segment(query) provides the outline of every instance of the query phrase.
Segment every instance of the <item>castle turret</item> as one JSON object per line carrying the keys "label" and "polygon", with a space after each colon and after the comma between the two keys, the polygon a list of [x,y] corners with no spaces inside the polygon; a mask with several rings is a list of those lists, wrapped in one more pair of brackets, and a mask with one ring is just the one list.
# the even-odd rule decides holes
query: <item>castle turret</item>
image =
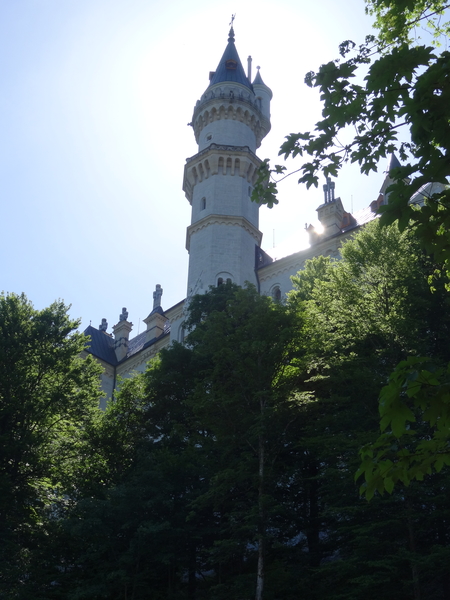
{"label": "castle turret", "polygon": [[250,200],[258,168],[261,163],[255,152],[270,129],[270,100],[273,94],[258,74],[253,86],[244,71],[234,43],[234,32],[232,27],[229,33],[228,44],[216,70],[210,74],[210,84],[195,107],[191,124],[198,144],[198,153],[186,161],[183,188],[192,208],[191,224],[187,230],[186,246],[189,252],[188,295],[206,292],[211,285],[216,285],[229,280],[242,286],[247,281],[256,285],[255,264],[255,246],[261,243],[262,235],[259,229],[259,206]]}
{"label": "castle turret", "polygon": [[260,105],[261,111],[266,118],[269,122],[269,129],[270,127],[270,102],[272,98],[272,92],[269,87],[265,85],[260,74],[260,68],[258,65],[257,70],[257,74],[253,82],[253,89],[256,96],[257,101]]}

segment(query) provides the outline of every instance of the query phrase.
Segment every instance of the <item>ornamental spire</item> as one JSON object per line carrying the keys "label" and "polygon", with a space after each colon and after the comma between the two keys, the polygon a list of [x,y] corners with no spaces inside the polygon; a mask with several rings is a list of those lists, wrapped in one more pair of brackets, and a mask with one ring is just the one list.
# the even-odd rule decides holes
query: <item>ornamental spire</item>
{"label": "ornamental spire", "polygon": [[234,29],[233,27],[234,21],[236,14],[232,14],[231,20],[229,24],[230,25],[230,29],[229,33],[228,42],[232,42],[236,41],[234,39],[235,34],[234,33]]}

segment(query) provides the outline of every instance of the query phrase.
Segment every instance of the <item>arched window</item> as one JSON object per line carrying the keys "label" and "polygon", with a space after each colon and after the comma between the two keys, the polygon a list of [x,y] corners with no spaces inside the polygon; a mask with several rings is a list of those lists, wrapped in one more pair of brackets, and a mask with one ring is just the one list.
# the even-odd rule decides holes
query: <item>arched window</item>
{"label": "arched window", "polygon": [[219,277],[217,283],[218,287],[219,286],[223,284],[223,278],[221,277]]}
{"label": "arched window", "polygon": [[273,299],[277,302],[280,302],[281,300],[281,291],[279,286],[275,286],[273,289],[272,294]]}
{"label": "arched window", "polygon": [[232,282],[231,278],[227,278],[226,281],[227,284],[231,284]]}

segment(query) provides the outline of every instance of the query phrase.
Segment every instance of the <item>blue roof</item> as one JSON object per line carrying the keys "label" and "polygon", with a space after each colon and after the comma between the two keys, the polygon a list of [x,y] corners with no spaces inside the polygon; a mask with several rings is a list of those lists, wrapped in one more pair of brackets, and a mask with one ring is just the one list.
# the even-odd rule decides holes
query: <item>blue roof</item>
{"label": "blue roof", "polygon": [[86,345],[86,350],[90,353],[108,363],[113,365],[117,364],[116,354],[114,348],[114,338],[105,332],[97,329],[89,325],[84,332],[85,336],[90,336],[90,341]]}
{"label": "blue roof", "polygon": [[[94,356],[114,366],[118,364],[114,347],[114,338],[110,335],[91,326],[88,326],[83,333],[87,336],[90,336],[90,342],[86,343],[85,350]],[[170,334],[170,325],[168,321],[164,327],[164,331],[159,337],[151,340],[146,343],[146,330],[129,340],[127,354],[121,362],[138,353],[146,347],[150,346],[163,337]]]}
{"label": "blue roof", "polygon": [[241,84],[252,90],[252,86],[246,75],[235,46],[234,41],[234,31],[232,27],[229,33],[228,44],[215,72],[211,79],[210,87],[215,84],[223,82],[233,82]]}
{"label": "blue roof", "polygon": [[253,82],[253,85],[258,84],[265,85],[260,74],[259,67],[257,73],[257,74]]}

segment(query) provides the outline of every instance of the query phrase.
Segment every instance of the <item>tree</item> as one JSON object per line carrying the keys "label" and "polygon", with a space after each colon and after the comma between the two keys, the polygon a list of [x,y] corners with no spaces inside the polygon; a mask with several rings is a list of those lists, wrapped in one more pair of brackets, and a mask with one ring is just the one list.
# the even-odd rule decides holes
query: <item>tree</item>
{"label": "tree", "polygon": [[102,485],[95,484],[84,488],[84,492],[68,515],[68,557],[64,561],[75,565],[64,577],[64,584],[75,598],[139,599],[148,597],[149,588],[154,599],[199,597],[202,586],[196,575],[202,571],[202,556],[208,535],[201,511],[194,511],[192,503],[205,488],[209,479],[207,451],[203,449],[205,437],[187,401],[195,386],[196,370],[192,362],[192,352],[178,343],[162,351],[159,357],[150,364],[148,370],[122,382],[115,400],[108,408],[100,426],[93,434],[97,460],[91,464],[91,473],[94,478],[101,474]]}
{"label": "tree", "polygon": [[[190,306],[190,317],[186,323],[189,330],[188,344],[202,359],[201,381],[196,389],[194,410],[199,413],[218,443],[227,449],[227,459],[215,476],[213,489],[209,491],[210,497],[222,503],[226,500],[227,512],[223,514],[225,528],[241,537],[242,547],[257,546],[257,573],[256,600],[262,600],[264,586],[266,545],[269,538],[271,480],[283,445],[284,431],[295,417],[293,411],[286,411],[292,389],[292,365],[298,359],[299,351],[298,343],[299,315],[265,296],[260,296],[252,286],[243,290],[228,284],[211,290],[209,294],[197,296]],[[225,549],[229,540],[221,542]],[[242,525],[238,529],[235,523],[240,521]]]}
{"label": "tree", "polygon": [[[98,464],[91,463],[93,476],[107,483],[103,487],[95,483],[84,488],[68,519],[69,541],[65,563],[74,565],[60,581],[77,598],[146,598],[150,587],[155,598],[248,597],[257,585],[257,598],[273,598],[279,584],[273,572],[283,573],[273,557],[281,554],[280,545],[288,537],[294,538],[292,519],[279,517],[281,471],[288,482],[290,470],[284,465],[293,442],[288,433],[298,414],[297,400],[291,397],[298,351],[297,343],[299,320],[297,313],[267,297],[261,297],[254,288],[244,289],[227,283],[191,300],[186,325],[189,332],[185,346],[176,343],[162,351],[145,373],[123,383],[116,401],[108,409],[98,430],[94,432]],[[269,585],[263,588],[269,563]]]}
{"label": "tree", "polygon": [[449,481],[445,473],[434,474],[426,488],[414,484],[368,503],[362,500],[352,478],[358,463],[358,448],[372,440],[377,427],[377,393],[398,361],[410,352],[446,356],[449,323],[447,306],[449,299],[442,288],[432,295],[426,280],[434,265],[423,255],[412,235],[373,223],[344,247],[342,262],[318,257],[296,278],[296,288],[287,306],[258,295],[255,290],[225,284],[191,300],[186,326],[189,331],[185,345],[175,344],[163,350],[145,373],[123,382],[119,394],[97,427],[88,427],[92,456],[74,477],[74,501],[60,520],[60,534],[53,553],[59,572],[46,591],[48,598],[138,600],[151,594],[156,599],[248,598],[255,592],[266,600],[291,600],[308,595],[312,599],[355,600],[359,598],[397,600],[425,597],[448,599],[449,581],[446,566],[449,557],[450,517],[445,494]]}
{"label": "tree", "polygon": [[[2,294],[0,298],[0,362],[2,375],[0,379],[0,524],[2,577],[1,585],[6,597],[30,597],[32,587],[34,597],[40,597],[39,583],[33,578],[33,556],[41,553],[58,500],[67,489],[66,485],[78,462],[83,460],[81,453],[85,428],[99,414],[99,366],[90,359],[83,360],[78,357],[85,344],[85,336],[74,331],[79,324],[67,316],[67,307],[60,301],[40,311],[35,309],[24,295]],[[56,574],[56,565],[48,564],[47,568]]]}
{"label": "tree", "polygon": [[433,263],[423,255],[416,239],[410,232],[400,233],[396,226],[383,227],[377,219],[370,223],[351,240],[343,244],[341,251],[342,260],[336,261],[321,256],[306,264],[306,269],[293,278],[294,290],[288,299],[292,304],[303,303],[306,312],[309,334],[312,338],[309,347],[324,362],[331,360],[345,360],[344,356],[370,357],[375,369],[380,369],[380,382],[384,379],[400,360],[404,359],[410,354],[426,354],[446,356],[446,340],[449,324],[448,313],[450,300],[442,288],[434,294],[429,289],[427,278],[434,268]]}
{"label": "tree", "polygon": [[[302,431],[296,431],[303,454],[316,469],[304,482],[305,491],[312,484],[314,492],[310,523],[302,531],[315,532],[318,543],[319,563],[304,582],[305,589],[313,589],[318,597],[341,598],[419,598],[422,592],[426,597],[447,598],[449,582],[443,557],[448,555],[448,530],[444,524],[448,514],[438,499],[448,488],[448,474],[433,474],[426,487],[412,484],[408,490],[393,490],[392,497],[374,498],[370,504],[360,500],[352,475],[358,467],[358,449],[374,439],[378,421],[377,402],[379,391],[398,362],[409,355],[431,354],[445,364],[448,360],[449,298],[442,285],[432,294],[426,281],[435,266],[422,252],[415,237],[409,232],[399,233],[397,227],[381,227],[379,221],[374,221],[343,246],[341,261],[320,257],[308,262],[295,279],[289,302],[303,312],[304,327],[301,336],[305,352],[303,378],[314,400],[303,407]],[[297,477],[307,474],[299,452]],[[424,558],[428,556],[435,557],[429,564]]]}
{"label": "tree", "polygon": [[[401,230],[410,228],[428,254],[434,257],[435,269],[429,276],[433,287],[443,278],[449,288],[450,264],[450,188],[447,183],[450,173],[449,149],[450,131],[450,52],[439,49],[439,42],[448,40],[449,24],[444,18],[449,5],[440,0],[413,2],[409,0],[368,0],[367,11],[376,17],[377,37],[371,35],[359,46],[348,40],[340,45],[340,58],[321,66],[319,71],[306,74],[306,85],[320,89],[324,118],[316,124],[315,132],[291,133],[281,147],[280,155],[302,158],[300,183],[317,186],[319,171],[334,177],[346,162],[359,163],[362,174],[376,171],[380,159],[396,151],[404,164],[390,170],[389,203],[380,208],[382,225],[397,222]],[[449,462],[447,414],[450,398],[446,371],[429,356],[399,365],[381,398],[382,435],[374,446],[363,450],[363,473],[379,491],[392,489],[392,482],[401,478],[404,482]],[[435,430],[431,444],[416,446],[409,454],[395,455],[396,434],[405,434],[413,418],[412,410],[421,410],[421,419],[428,421]],[[286,167],[278,165],[272,170],[266,160],[252,198],[273,205],[276,201],[276,182],[270,179],[271,174],[283,174]],[[418,28],[431,32],[429,45],[418,43]],[[395,475],[386,459],[386,451],[397,466]],[[386,426],[395,423],[394,430],[385,434]],[[437,191],[429,187],[432,182],[441,184]],[[414,380],[422,385],[409,386],[408,381]],[[423,203],[409,203],[414,196]],[[349,140],[341,144],[337,139],[342,137]],[[408,386],[405,396],[400,390]]]}

